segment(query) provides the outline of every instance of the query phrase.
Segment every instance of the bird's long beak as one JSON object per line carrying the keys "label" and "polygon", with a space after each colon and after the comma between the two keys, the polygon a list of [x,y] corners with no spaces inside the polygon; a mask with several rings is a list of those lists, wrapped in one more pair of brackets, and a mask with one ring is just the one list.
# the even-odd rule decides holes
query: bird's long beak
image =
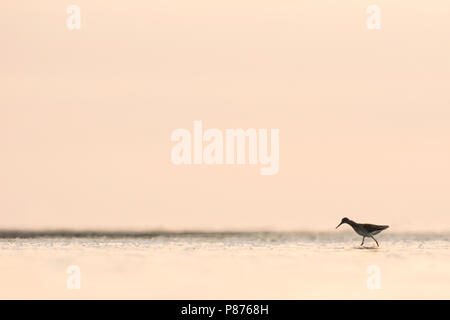
{"label": "bird's long beak", "polygon": [[337,229],[342,223],[342,222],[335,228]]}

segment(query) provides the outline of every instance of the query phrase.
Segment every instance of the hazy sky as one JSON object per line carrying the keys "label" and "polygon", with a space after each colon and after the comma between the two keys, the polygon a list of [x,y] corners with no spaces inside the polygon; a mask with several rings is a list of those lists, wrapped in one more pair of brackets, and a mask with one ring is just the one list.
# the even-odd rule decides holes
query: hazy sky
{"label": "hazy sky", "polygon": [[[391,225],[392,230],[450,230],[450,3],[446,0],[370,1],[226,0],[164,0],[127,1],[57,0],[31,1],[8,0],[0,2],[0,228],[60,228],[273,229],[332,229],[344,215],[359,221]],[[174,166],[170,160],[172,130],[179,128],[192,129],[193,120],[201,120],[205,128],[280,128],[280,167],[277,176],[259,175],[259,165]],[[81,7],[81,29],[71,31],[66,27],[67,8],[71,3]],[[377,3],[381,9],[381,30],[368,30],[366,8]]]}

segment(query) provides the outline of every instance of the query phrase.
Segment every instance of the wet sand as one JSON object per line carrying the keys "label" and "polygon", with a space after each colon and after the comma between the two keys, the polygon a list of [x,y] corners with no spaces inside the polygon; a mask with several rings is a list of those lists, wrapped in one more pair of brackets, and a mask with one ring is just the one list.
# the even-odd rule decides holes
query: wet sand
{"label": "wet sand", "polygon": [[[370,239],[366,239],[366,247],[360,247],[361,238],[351,233],[344,232],[328,233],[273,233],[269,232],[255,233],[170,233],[161,232],[139,233],[72,233],[62,232],[12,233],[2,232],[0,236],[0,298],[45,299],[53,298],[60,299],[254,299],[450,299],[450,234],[396,234],[387,232],[377,236],[380,248]],[[80,271],[80,289],[67,289],[67,281],[71,275],[67,273],[68,266],[78,266]]]}

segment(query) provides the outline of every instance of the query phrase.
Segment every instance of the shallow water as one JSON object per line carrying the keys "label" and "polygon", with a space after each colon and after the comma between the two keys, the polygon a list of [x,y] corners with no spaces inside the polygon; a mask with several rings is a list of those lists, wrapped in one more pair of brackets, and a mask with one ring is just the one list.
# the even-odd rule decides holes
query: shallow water
{"label": "shallow water", "polygon": [[[450,299],[450,234],[381,234],[376,237],[380,244],[379,249],[371,239],[366,239],[365,247],[360,247],[361,238],[351,233],[342,232],[328,233],[274,233],[270,232],[242,233],[76,233],[0,233],[0,298],[70,298],[221,299],[401,299],[405,298]],[[80,271],[80,289],[67,289],[67,282],[70,276],[67,272],[68,266],[78,266]]]}

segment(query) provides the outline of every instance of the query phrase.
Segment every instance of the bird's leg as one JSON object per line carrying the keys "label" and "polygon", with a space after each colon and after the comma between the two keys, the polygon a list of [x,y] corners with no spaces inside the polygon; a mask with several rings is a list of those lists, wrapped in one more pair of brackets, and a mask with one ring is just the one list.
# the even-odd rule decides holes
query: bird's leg
{"label": "bird's leg", "polygon": [[376,239],[372,236],[371,237],[376,243],[379,248],[379,245]]}
{"label": "bird's leg", "polygon": [[365,238],[365,236],[363,236],[362,243],[361,242],[360,246],[363,246]]}

